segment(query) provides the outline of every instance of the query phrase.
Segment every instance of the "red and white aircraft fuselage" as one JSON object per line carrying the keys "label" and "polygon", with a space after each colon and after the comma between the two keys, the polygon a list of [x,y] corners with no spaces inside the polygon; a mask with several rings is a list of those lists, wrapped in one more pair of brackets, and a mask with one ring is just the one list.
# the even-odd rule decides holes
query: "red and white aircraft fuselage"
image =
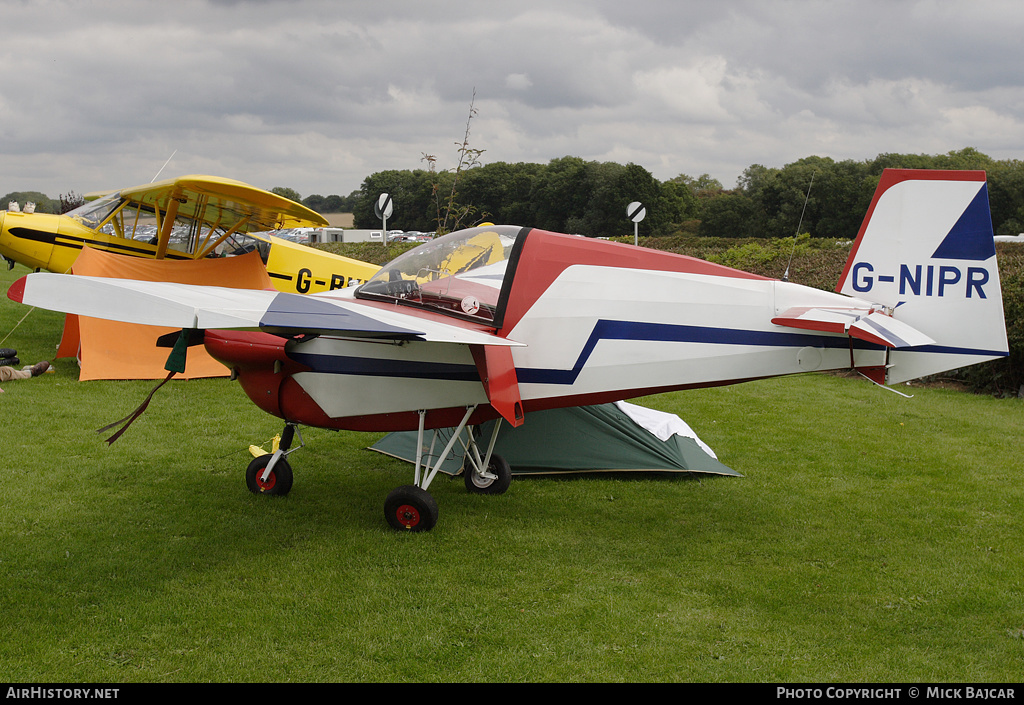
{"label": "red and white aircraft fuselage", "polygon": [[[512,226],[487,226],[449,234],[396,258],[359,289],[304,295],[40,274],[16,282],[8,296],[33,305],[88,316],[205,331],[204,342],[211,354],[233,369],[249,397],[263,409],[295,425],[362,430],[407,430],[471,426],[499,415],[514,426],[528,421],[530,411],[621,400],[648,394],[820,370],[854,368],[880,384],[889,384],[1006,355],[1008,350],[984,172],[885,171],[835,293],[770,279],[689,257],[605,241]],[[433,475],[417,465],[415,486],[385,506],[393,525],[429,529],[437,515],[425,490]],[[489,451],[478,455],[472,472],[478,487],[491,488],[495,467]],[[281,451],[258,471],[257,489],[283,468]]]}

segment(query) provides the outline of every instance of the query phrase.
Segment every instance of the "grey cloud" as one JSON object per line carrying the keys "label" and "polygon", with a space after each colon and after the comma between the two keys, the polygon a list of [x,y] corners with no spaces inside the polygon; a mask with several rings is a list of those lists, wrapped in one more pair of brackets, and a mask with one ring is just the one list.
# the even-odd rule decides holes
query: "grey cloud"
{"label": "grey cloud", "polygon": [[454,162],[454,142],[461,139],[472,91],[478,92],[472,139],[490,161],[545,161],[567,155],[641,163],[661,178],[707,172],[729,185],[752,162],[778,166],[809,154],[863,160],[883,151],[947,151],[973,145],[998,158],[1016,158],[1024,135],[1024,102],[1019,71],[1024,13],[1016,3],[749,0],[724,3],[591,0],[499,4],[463,1],[187,0],[168,5],[111,0],[83,4],[52,0],[5,6],[6,37],[0,51],[5,86],[0,92],[0,148],[7,190],[85,191],[139,182],[177,148],[169,173],[210,172],[267,186],[288,185],[303,193],[347,193],[372,171],[422,167],[422,152],[437,154],[442,169]]}

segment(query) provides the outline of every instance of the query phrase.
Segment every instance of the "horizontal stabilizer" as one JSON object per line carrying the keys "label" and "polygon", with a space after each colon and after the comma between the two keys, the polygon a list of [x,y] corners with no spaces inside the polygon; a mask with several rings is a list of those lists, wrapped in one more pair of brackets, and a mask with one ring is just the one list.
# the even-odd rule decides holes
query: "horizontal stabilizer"
{"label": "horizontal stabilizer", "polygon": [[910,326],[880,311],[867,308],[845,308],[793,307],[771,320],[774,324],[794,328],[824,332],[842,334],[891,348],[909,348],[936,343],[933,339]]}

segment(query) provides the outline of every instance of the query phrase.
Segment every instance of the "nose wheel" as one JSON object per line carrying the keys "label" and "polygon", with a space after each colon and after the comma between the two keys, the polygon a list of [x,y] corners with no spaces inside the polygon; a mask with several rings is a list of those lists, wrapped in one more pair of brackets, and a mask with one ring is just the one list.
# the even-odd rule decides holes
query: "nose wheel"
{"label": "nose wheel", "polygon": [[246,483],[249,490],[255,494],[286,495],[290,490],[293,483],[293,474],[290,465],[284,458],[280,458],[268,475],[264,476],[267,467],[273,457],[270,453],[253,459],[249,464],[246,471]]}
{"label": "nose wheel", "polygon": [[246,484],[250,492],[257,494],[284,495],[290,491],[293,483],[293,475],[292,470],[285,456],[304,446],[300,432],[299,436],[300,442],[299,448],[290,448],[298,428],[294,424],[288,423],[282,433],[280,443],[273,453],[269,453],[255,457],[249,464],[246,470]]}

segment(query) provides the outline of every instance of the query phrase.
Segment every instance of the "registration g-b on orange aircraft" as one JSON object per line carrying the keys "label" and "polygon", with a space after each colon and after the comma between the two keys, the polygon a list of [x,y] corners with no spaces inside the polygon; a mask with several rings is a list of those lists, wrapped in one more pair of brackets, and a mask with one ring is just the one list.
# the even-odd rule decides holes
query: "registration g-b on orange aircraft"
{"label": "registration g-b on orange aircraft", "polygon": [[318,250],[268,233],[294,228],[326,226],[327,222],[321,215],[287,198],[235,180],[212,176],[190,175],[119,190],[86,194],[83,206],[62,215],[0,210],[0,253],[12,268],[15,261],[32,269],[68,273],[84,246],[108,252],[152,259],[187,260],[227,256],[258,250],[275,287],[282,292],[305,294],[333,290],[368,280],[379,268],[374,265]]}

